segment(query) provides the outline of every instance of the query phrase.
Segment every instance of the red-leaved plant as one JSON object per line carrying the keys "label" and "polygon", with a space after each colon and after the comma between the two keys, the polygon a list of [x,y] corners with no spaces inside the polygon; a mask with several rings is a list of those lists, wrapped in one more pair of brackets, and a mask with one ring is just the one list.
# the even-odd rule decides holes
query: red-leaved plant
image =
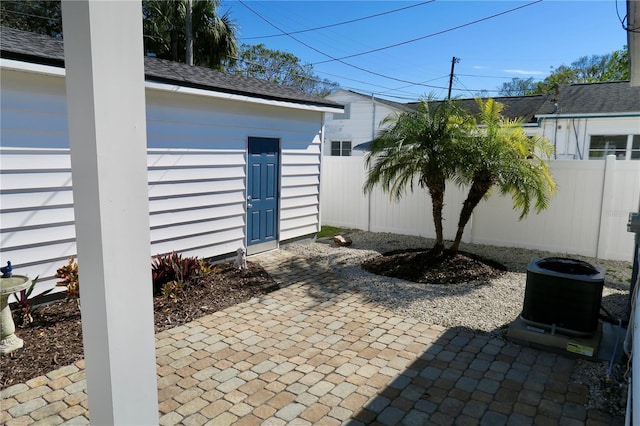
{"label": "red-leaved plant", "polygon": [[184,258],[179,254],[174,251],[170,253],[162,255],[157,255],[152,262],[152,277],[154,294],[156,295],[161,293],[164,284],[174,281],[186,283],[194,277],[200,268],[200,261],[195,257],[188,257]]}
{"label": "red-leaved plant", "polygon": [[38,304],[38,300],[51,292],[53,288],[44,291],[32,297],[32,293],[40,276],[37,276],[26,289],[21,290],[19,293],[14,294],[16,301],[16,307],[21,314],[21,318],[20,319],[22,324],[30,324],[34,322],[32,314],[35,310],[35,308]]}

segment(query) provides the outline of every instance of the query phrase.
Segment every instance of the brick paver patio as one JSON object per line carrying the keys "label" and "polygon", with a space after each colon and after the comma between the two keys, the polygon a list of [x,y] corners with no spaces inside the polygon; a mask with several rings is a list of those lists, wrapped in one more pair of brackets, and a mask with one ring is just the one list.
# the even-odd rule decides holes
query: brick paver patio
{"label": "brick paver patio", "polygon": [[[568,382],[576,361],[561,356],[518,346],[497,338],[478,336],[466,329],[446,329],[399,316],[363,297],[314,259],[300,258],[280,249],[254,257],[284,288],[156,335],[160,425],[337,425],[341,424],[416,425],[599,425],[624,424],[624,419],[586,408],[588,388]],[[13,425],[89,424],[84,363],[79,362],[1,391],[0,424]]]}

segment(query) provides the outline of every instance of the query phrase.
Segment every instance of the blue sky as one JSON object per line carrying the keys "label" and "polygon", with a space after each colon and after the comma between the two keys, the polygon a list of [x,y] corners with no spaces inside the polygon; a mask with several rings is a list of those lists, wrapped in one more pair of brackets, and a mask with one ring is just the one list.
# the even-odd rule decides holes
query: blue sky
{"label": "blue sky", "polygon": [[[623,48],[627,39],[617,14],[615,1],[562,1],[556,0],[530,1],[438,0],[430,2],[420,1],[283,1],[223,0],[219,12],[229,11],[238,28],[238,42],[253,44],[263,43],[267,48],[292,52],[304,63],[312,63],[317,76],[337,82],[345,88],[402,102],[413,100],[431,93],[439,98],[446,97],[452,57],[460,58],[460,63],[456,63],[453,96],[472,97],[481,89],[493,95],[500,85],[514,77],[543,79],[553,67],[570,63],[582,56],[609,53]],[[287,35],[282,32],[291,33],[340,23],[351,20],[356,22]],[[618,0],[618,11],[622,17],[626,12],[626,1]],[[334,60],[381,48],[376,52]],[[357,20],[375,14],[381,15],[369,19]],[[393,45],[397,47],[381,49]]]}

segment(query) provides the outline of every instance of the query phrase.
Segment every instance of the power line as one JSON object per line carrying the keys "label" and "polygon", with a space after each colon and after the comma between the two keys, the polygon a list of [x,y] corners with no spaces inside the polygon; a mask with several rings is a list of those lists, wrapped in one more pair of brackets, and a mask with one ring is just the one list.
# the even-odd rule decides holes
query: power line
{"label": "power line", "polygon": [[430,3],[435,2],[435,0],[430,0],[419,3],[407,6],[400,8],[387,11],[363,17],[336,23],[307,29],[284,33],[261,36],[257,36],[251,37],[241,38],[241,40],[247,40],[278,37],[289,35],[302,33],[320,30],[324,29],[348,24],[381,16],[393,13],[412,8],[424,5]]}
{"label": "power line", "polygon": [[339,61],[380,51],[404,45],[449,32],[484,21],[530,6],[543,1],[544,0],[535,0],[535,1],[486,17],[482,18],[463,24],[440,31],[416,38],[386,46],[338,58],[332,58],[331,60],[327,60],[314,63],[313,65],[316,65],[333,61]]}
{"label": "power line", "polygon": [[[461,74],[459,73],[456,75],[461,76],[473,77],[484,78],[491,78],[508,79],[510,80],[514,78],[518,78],[518,77],[498,76],[483,75],[467,74]],[[535,80],[543,80],[543,78],[533,77],[528,77]]]}
{"label": "power line", "polygon": [[615,8],[617,16],[620,22],[623,29],[628,32],[635,33],[640,33],[640,28],[633,28],[629,26],[628,14],[625,15],[623,19],[621,16],[618,7],[618,0],[615,0]]}
{"label": "power line", "polygon": [[[316,70],[320,74],[325,74],[345,80],[352,81],[374,87],[386,89],[384,92],[375,92],[378,94],[383,94],[389,97],[394,97],[391,95],[386,95],[389,91],[399,92],[403,89],[408,87],[415,86],[427,87],[437,89],[447,89],[447,87],[441,86],[437,86],[425,84],[427,82],[437,80],[443,77],[435,78],[418,83],[389,76],[362,68],[342,61],[337,58],[334,59],[352,68],[388,79],[409,84],[399,88],[392,88],[359,80],[354,79],[325,72]],[[245,4],[240,0],[240,3],[267,23],[293,39],[311,49],[327,57],[331,58],[333,57],[312,47],[285,32],[270,22]],[[55,18],[40,15],[36,15],[22,12],[4,9],[3,13],[7,12],[20,15],[49,20],[55,20]],[[304,76],[305,79],[322,83],[328,83],[318,78],[309,76]],[[250,64],[260,65],[241,58],[228,56],[229,58]],[[436,0],[431,0],[410,7],[426,4]],[[341,87],[345,87],[338,82],[328,82],[334,83]],[[500,92],[497,90],[485,90],[483,91]],[[397,97],[401,99],[413,99],[398,96]],[[463,89],[453,88],[453,90],[460,91]],[[405,7],[394,11],[410,8]],[[382,14],[394,12],[390,11]]]}
{"label": "power line", "polygon": [[[420,83],[422,84],[448,77],[448,74],[443,76],[438,77],[423,81]],[[412,85],[408,85],[393,89],[389,89],[389,91],[397,91],[410,87],[414,86]],[[387,92],[383,92],[381,93],[385,93]]]}
{"label": "power line", "polygon": [[[400,89],[395,89],[380,85],[364,81],[354,79],[334,74],[328,72],[320,71],[316,71],[320,74],[323,74],[354,82],[368,85],[373,87],[377,87],[382,89],[386,89],[389,91],[396,91]],[[404,86],[407,87],[411,87],[409,86]]]}
{"label": "power line", "polygon": [[[342,79],[383,89],[388,89],[384,92],[374,92],[374,94],[384,94],[390,91],[395,91],[401,93],[405,93],[413,96],[409,97],[386,95],[388,97],[395,97],[401,99],[416,99],[416,94],[409,92],[403,92],[399,89],[395,89],[380,85],[364,81],[354,79],[322,71],[316,71],[320,74],[324,74]],[[366,90],[348,86],[332,81],[325,81],[318,76],[306,75],[299,75],[300,78],[307,80],[324,84],[334,84],[340,88],[351,89],[355,91],[369,93],[369,90]],[[251,65],[256,65],[261,66],[264,64],[261,64],[237,57],[228,56],[228,58]],[[243,70],[238,70],[245,75],[249,76],[248,73]]]}
{"label": "power line", "polygon": [[19,11],[7,9],[2,9],[2,14],[6,13],[15,15],[19,15],[36,18],[43,19],[49,21],[58,21],[59,19],[55,17],[50,17],[39,15],[37,15]]}
{"label": "power line", "polygon": [[283,30],[265,18],[246,4],[243,0],[238,0],[240,4],[241,4],[257,16],[268,24],[297,42],[314,51],[342,64],[361,71],[384,78],[408,84],[428,87],[440,89],[447,89],[446,87],[426,85],[427,84],[421,84],[410,81],[389,76],[366,69],[343,61],[342,59],[334,57],[313,47],[290,34],[288,34]]}
{"label": "power line", "polygon": [[454,77],[453,77],[460,85],[464,87],[464,91],[470,92],[469,93],[473,96],[474,96],[478,93],[476,91],[475,93],[468,89],[457,76],[458,75],[454,75]]}

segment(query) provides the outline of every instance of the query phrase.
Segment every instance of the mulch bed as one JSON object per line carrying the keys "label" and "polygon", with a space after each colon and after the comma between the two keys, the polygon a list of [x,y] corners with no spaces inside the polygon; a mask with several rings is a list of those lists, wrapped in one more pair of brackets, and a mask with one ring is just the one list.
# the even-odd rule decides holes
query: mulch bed
{"label": "mulch bed", "polygon": [[456,284],[481,280],[487,280],[498,277],[506,272],[506,268],[498,263],[464,252],[453,253],[449,251],[438,253],[422,249],[411,249],[389,252],[361,263],[364,269],[375,274],[398,278],[419,283],[442,284]]}
{"label": "mulch bed", "polygon": [[[16,323],[16,333],[24,342],[24,348],[5,356],[0,356],[0,389],[24,382],[84,358],[80,310],[75,300],[63,300],[37,308],[33,314],[34,322],[30,324],[22,324],[18,313],[14,311],[14,319]],[[160,295],[154,297],[154,316],[156,333],[174,327],[278,289],[278,285],[258,263],[248,262],[248,269],[241,271],[233,267],[232,263],[224,263],[214,266],[211,274],[179,292],[175,299]]]}

